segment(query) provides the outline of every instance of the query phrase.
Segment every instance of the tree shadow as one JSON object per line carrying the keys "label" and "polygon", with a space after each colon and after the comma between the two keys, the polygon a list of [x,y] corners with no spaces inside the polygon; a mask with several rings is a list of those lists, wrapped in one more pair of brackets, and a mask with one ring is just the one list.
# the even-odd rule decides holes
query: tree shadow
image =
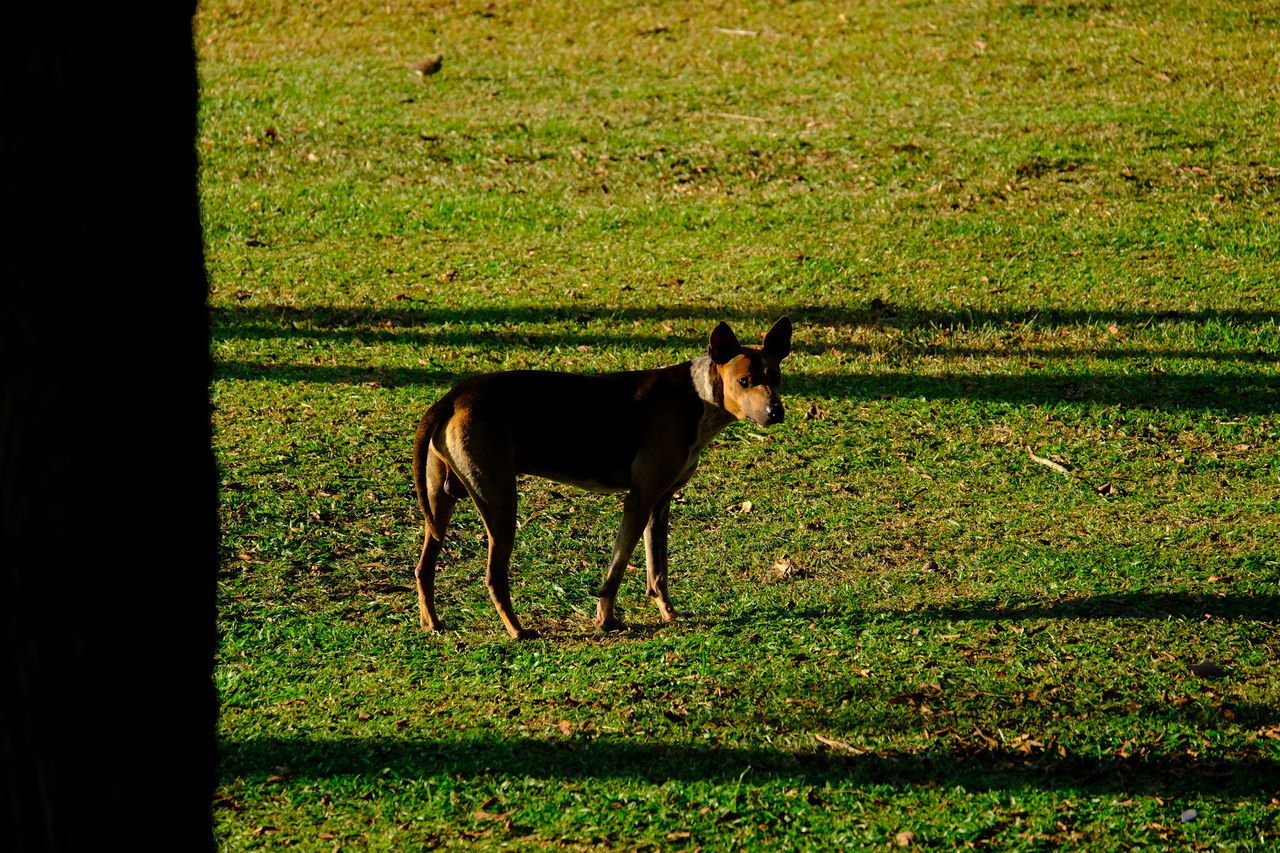
{"label": "tree shadow", "polygon": [[956,374],[936,376],[904,372],[866,374],[806,373],[784,375],[784,391],[806,396],[845,399],[922,398],[926,400],[975,400],[996,403],[1048,406],[1067,403],[1136,408],[1206,410],[1231,415],[1267,414],[1280,410],[1280,374],[1266,375],[1210,371],[1187,375],[1144,374],[1131,375],[1072,374],[1037,371],[1018,374]]}
{"label": "tree shadow", "polygon": [[222,776],[258,780],[274,775],[310,780],[357,776],[369,779],[502,776],[556,780],[626,779],[658,785],[670,781],[703,781],[759,784],[790,778],[809,785],[913,785],[962,786],[968,790],[1072,789],[1103,793],[1151,790],[1258,797],[1280,788],[1280,761],[1256,755],[1225,757],[1186,753],[1151,753],[1139,756],[1105,756],[981,747],[939,748],[921,752],[892,751],[843,754],[839,751],[789,751],[780,749],[690,746],[600,738],[551,741],[527,738],[462,741],[406,740],[355,737],[332,740],[270,738],[226,741],[222,745]]}
{"label": "tree shadow", "polygon": [[909,616],[934,620],[996,620],[1019,621],[1033,619],[1188,619],[1197,620],[1207,618],[1280,624],[1280,595],[1212,594],[1170,592],[1128,592],[1103,594],[1065,600],[1033,603],[984,600],[927,608],[913,612]]}
{"label": "tree shadow", "polygon": [[[960,374],[934,376],[903,372],[873,373],[804,372],[784,374],[783,391],[808,397],[861,400],[904,398],[931,400],[972,400],[1019,405],[1050,405],[1072,403],[1138,408],[1216,411],[1226,415],[1270,414],[1280,409],[1280,374],[1214,372],[1185,375],[1108,375],[1037,372],[1018,374]],[[390,387],[421,386],[442,389],[473,373],[456,373],[435,369],[399,367],[373,367],[264,363],[229,358],[216,364],[217,380],[324,383]]]}
{"label": "tree shadow", "polygon": [[[282,327],[307,324],[311,333],[354,326],[399,328],[424,326],[433,330],[425,336],[435,340],[436,330],[455,324],[495,326],[499,330],[519,326],[537,327],[552,323],[633,322],[697,323],[709,329],[721,320],[749,327],[737,331],[749,333],[757,326],[761,334],[778,315],[789,314],[795,322],[837,327],[879,327],[903,329],[1025,325],[1047,328],[1117,325],[1201,325],[1212,322],[1239,325],[1274,324],[1280,321],[1280,309],[1163,311],[1034,308],[980,309],[952,306],[933,309],[885,304],[876,298],[863,307],[781,304],[755,309],[742,309],[713,306],[655,306],[606,308],[588,304],[528,307],[441,307],[407,302],[394,307],[338,307],[281,305],[221,306],[212,311],[218,333],[231,338],[260,328],[278,337]],[[695,335],[686,329],[675,329],[662,337],[618,338],[664,344],[702,342],[706,335],[699,329]]]}
{"label": "tree shadow", "polygon": [[418,368],[399,368],[365,367],[353,365],[318,365],[266,363],[230,359],[218,361],[215,366],[215,380],[264,381],[289,384],[304,383],[351,385],[371,385],[387,387],[416,386],[447,388],[469,374],[459,374],[447,371]]}
{"label": "tree shadow", "polygon": [[[1038,329],[1109,324],[1199,325],[1212,321],[1243,325],[1280,322],[1280,312],[1250,311],[1139,312],[1063,311],[1050,309],[998,310],[896,308],[874,301],[865,308],[838,308],[811,305],[747,311],[685,306],[673,308],[599,308],[584,306],[501,308],[438,308],[434,307],[350,308],[265,305],[213,308],[215,340],[321,339],[350,342],[356,340],[415,346],[476,344],[475,326],[488,326],[482,341],[490,346],[545,348],[581,346],[620,347],[641,351],[701,348],[712,326],[723,319],[735,325],[746,340],[767,328],[776,317],[788,312],[797,323],[840,328],[891,328],[903,331],[983,326],[1026,326]],[[1114,345],[1087,350],[1089,356],[1112,360],[1155,357],[1170,359],[1269,363],[1280,362],[1280,354],[1257,349],[1161,350]],[[1072,350],[1040,346],[1026,347],[1011,345],[997,352],[1010,357],[1047,357],[1070,354]],[[962,356],[991,354],[990,350],[942,344],[920,345],[920,352]],[[617,324],[639,321],[681,325],[661,334],[616,330]],[[602,320],[614,328],[586,330],[587,325]],[[841,352],[864,352],[864,347],[844,345]]]}
{"label": "tree shadow", "polygon": [[1020,621],[1044,619],[1077,620],[1125,619],[1129,620],[1210,619],[1280,624],[1280,595],[1230,594],[1220,595],[1178,592],[1120,592],[1036,602],[989,599],[969,600],[951,604],[922,606],[908,611],[814,605],[782,607],[766,611],[756,611],[723,619],[712,630],[734,633],[753,623],[787,620],[802,622],[830,620],[860,620],[886,616],[912,621]]}
{"label": "tree shadow", "polygon": [[[231,306],[214,309],[216,339],[225,340],[286,338],[381,342],[414,346],[483,344],[487,349],[551,349],[586,345],[624,347],[644,353],[675,349],[692,354],[702,351],[709,327],[723,319],[735,324],[747,340],[784,312],[799,322],[832,327],[871,327],[910,330],[992,325],[1044,328],[1109,324],[1198,325],[1214,322],[1242,325],[1277,322],[1277,312],[1210,310],[1161,312],[1034,309],[978,310],[961,308],[925,309],[892,306],[874,300],[862,309],[811,305],[745,310],[706,306],[602,308],[588,306],[439,308],[410,305],[390,308],[301,307],[278,305]],[[1273,371],[1216,370],[1169,374],[1142,367],[1124,374],[1060,373],[1029,366],[1020,373],[923,375],[907,371],[861,374],[851,371],[787,373],[786,389],[801,395],[845,399],[904,397],[947,400],[964,399],[1043,405],[1068,402],[1219,411],[1228,415],[1262,414],[1280,409],[1280,375]],[[267,363],[231,359],[217,364],[220,379],[447,387],[469,373],[387,366],[368,367]],[[1260,350],[1157,350],[1113,345],[1080,353],[1112,360],[1191,360],[1244,364],[1280,362],[1280,355]],[[1073,354],[1074,350],[1012,346],[995,353],[1014,359]],[[971,347],[949,347],[944,344],[916,346],[919,354],[974,355],[991,354]],[[664,322],[677,327],[664,334],[622,331],[620,325],[631,321]],[[865,354],[864,345],[836,347],[847,354]],[[637,361],[637,367],[657,365],[651,356]],[[490,326],[478,337],[475,326]]]}

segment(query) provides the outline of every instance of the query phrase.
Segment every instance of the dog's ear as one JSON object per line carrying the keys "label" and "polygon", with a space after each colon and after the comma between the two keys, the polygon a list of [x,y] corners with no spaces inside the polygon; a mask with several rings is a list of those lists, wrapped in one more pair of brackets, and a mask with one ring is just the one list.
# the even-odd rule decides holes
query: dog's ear
{"label": "dog's ear", "polygon": [[741,352],[742,348],[735,334],[725,322],[721,322],[710,335],[708,353],[713,362],[717,364],[726,364]]}
{"label": "dog's ear", "polygon": [[785,358],[791,351],[792,325],[789,317],[785,315],[778,319],[764,337],[763,348],[766,353],[778,360]]}

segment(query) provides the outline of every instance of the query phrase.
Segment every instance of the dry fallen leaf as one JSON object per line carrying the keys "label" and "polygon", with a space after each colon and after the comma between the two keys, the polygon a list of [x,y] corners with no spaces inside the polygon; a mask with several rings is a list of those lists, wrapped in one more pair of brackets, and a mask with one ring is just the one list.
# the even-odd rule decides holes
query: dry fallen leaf
{"label": "dry fallen leaf", "polygon": [[1062,464],[1050,459],[1036,455],[1028,444],[1026,448],[1028,455],[1032,461],[1045,466],[1057,472],[1065,474],[1070,473],[1070,468]]}
{"label": "dry fallen leaf", "polygon": [[895,843],[901,847],[908,847],[914,842],[916,837],[914,832],[910,830],[905,830],[895,835]]}
{"label": "dry fallen leaf", "polygon": [[868,751],[842,741],[824,736],[819,734],[815,734],[815,739],[824,744],[831,747],[844,750],[856,755],[864,754]]}
{"label": "dry fallen leaf", "polygon": [[792,559],[783,557],[779,559],[772,565],[771,570],[778,578],[801,578],[808,577],[809,573],[800,567],[796,565]]}
{"label": "dry fallen leaf", "polygon": [[216,793],[213,799],[214,808],[223,808],[232,810],[238,812],[244,812],[245,806],[226,794]]}
{"label": "dry fallen leaf", "polygon": [[557,723],[557,728],[566,736],[571,734],[574,727],[571,721],[564,720]]}

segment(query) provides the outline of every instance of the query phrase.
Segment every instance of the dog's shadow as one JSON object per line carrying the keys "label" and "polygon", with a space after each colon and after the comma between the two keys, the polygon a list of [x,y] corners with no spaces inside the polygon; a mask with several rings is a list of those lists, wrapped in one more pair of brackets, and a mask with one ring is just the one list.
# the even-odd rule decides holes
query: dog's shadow
{"label": "dog's shadow", "polygon": [[602,631],[587,617],[568,619],[532,616],[529,621],[537,633],[533,639],[557,643],[590,643],[607,645],[622,642],[652,639],[664,635],[679,635],[699,631],[711,630],[723,621],[712,615],[700,615],[682,614],[675,622],[667,622],[657,618],[647,618],[637,617],[633,620],[624,620],[622,627]]}
{"label": "dog's shadow", "polygon": [[903,610],[889,610],[876,607],[860,608],[854,603],[843,605],[784,606],[703,620],[709,628],[741,629],[752,624],[768,624],[782,621],[797,622],[835,622],[860,624],[887,617],[913,622],[986,621],[993,622],[1051,619],[1064,620],[1158,620],[1179,619],[1194,620],[1213,619],[1244,622],[1280,623],[1280,595],[1235,593],[1217,594],[1190,592],[1116,592],[1050,600],[975,599]]}
{"label": "dog's shadow", "polygon": [[[909,622],[1018,622],[1030,620],[1215,620],[1280,624],[1280,595],[1225,594],[1219,595],[1188,592],[1119,592],[1044,601],[981,599],[903,610],[824,604],[751,609],[730,613],[684,613],[673,623],[638,612],[620,628],[602,632],[586,614],[568,618],[530,613],[537,636],[532,639],[559,644],[613,644],[700,632],[735,635],[758,625],[838,624],[847,629],[891,617]],[[478,621],[445,632],[455,636],[483,632],[489,623]]]}

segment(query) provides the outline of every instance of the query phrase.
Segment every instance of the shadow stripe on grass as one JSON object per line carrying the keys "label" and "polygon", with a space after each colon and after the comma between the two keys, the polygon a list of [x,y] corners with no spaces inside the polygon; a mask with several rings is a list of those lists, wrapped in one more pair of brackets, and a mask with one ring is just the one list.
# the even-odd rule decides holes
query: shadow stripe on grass
{"label": "shadow stripe on grass", "polygon": [[1280,761],[1256,754],[1224,756],[1188,753],[1151,753],[1138,756],[1029,753],[1015,749],[972,747],[916,752],[891,751],[850,755],[816,751],[692,746],[599,739],[542,740],[530,738],[465,741],[396,740],[390,738],[354,737],[331,740],[269,738],[223,742],[222,777],[262,780],[288,768],[287,776],[308,780],[357,775],[368,779],[491,776],[552,779],[634,779],[655,783],[677,780],[763,784],[775,780],[802,777],[807,784],[959,785],[971,790],[1031,789],[1117,791],[1154,788],[1166,793],[1176,791],[1262,797],[1280,789]]}
{"label": "shadow stripe on grass", "polygon": [[1229,621],[1280,624],[1280,596],[1274,595],[1124,592],[1109,593],[1050,601],[1026,601],[993,599],[965,600],[943,605],[923,605],[913,610],[863,609],[852,603],[846,607],[826,607],[815,605],[799,608],[789,606],[773,611],[753,611],[748,615],[720,619],[720,625],[735,630],[744,624],[783,618],[805,621],[862,617],[940,621],[1106,620],[1220,619]]}
{"label": "shadow stripe on grass", "polygon": [[[361,307],[276,305],[222,306],[211,309],[216,328],[263,324],[273,325],[305,323],[322,329],[354,326],[437,327],[449,324],[541,327],[547,324],[574,322],[694,322],[712,327],[722,320],[763,330],[780,315],[787,314],[797,323],[842,327],[889,327],[901,329],[963,327],[993,327],[1032,323],[1038,328],[1075,327],[1104,327],[1111,324],[1157,326],[1225,324],[1235,326],[1275,325],[1280,322],[1280,309],[1200,309],[1196,310],[1072,309],[1037,307],[986,309],[952,306],[933,308],[891,305],[876,300],[861,308],[812,304],[797,305],[784,303],[748,310],[710,306],[601,307],[588,304],[556,306],[408,307]],[[672,340],[681,340],[677,331]]]}
{"label": "shadow stripe on grass", "polygon": [[951,620],[1004,620],[1015,621],[1035,619],[1150,619],[1160,620],[1172,618],[1194,619],[1211,618],[1269,623],[1280,623],[1280,596],[1231,594],[1222,596],[1193,593],[1114,593],[1053,602],[1034,603],[985,600],[957,605],[926,608],[914,614],[932,619]]}
{"label": "shadow stripe on grass", "polygon": [[[284,340],[333,341],[394,346],[473,346],[477,344],[530,352],[582,346],[617,352],[634,352],[651,361],[651,353],[673,350],[697,353],[705,346],[707,336],[684,333],[665,335],[619,332],[594,328],[577,331],[549,331],[506,327],[478,330],[473,327],[454,325],[428,331],[410,328],[327,327],[261,324],[244,324],[218,327],[214,335],[217,342]],[[1273,364],[1280,363],[1280,354],[1260,349],[1167,349],[1136,347],[1037,347],[999,345],[988,348],[927,343],[907,345],[904,350],[914,355],[1003,358],[1090,358],[1110,361],[1136,359],[1184,360]],[[812,354],[837,353],[847,356],[873,355],[877,350],[868,344],[825,344],[810,348]],[[742,324],[744,338],[755,327]],[[797,343],[796,352],[805,352],[804,343]]]}
{"label": "shadow stripe on grass", "polygon": [[[1128,375],[1067,374],[1039,372],[1013,375],[963,374],[928,376],[902,372],[864,374],[854,373],[789,373],[784,376],[784,394],[829,398],[858,399],[921,398],[928,400],[966,399],[1030,405],[1087,404],[1136,408],[1216,411],[1226,415],[1270,414],[1280,410],[1280,375],[1203,372],[1192,375],[1150,374]],[[482,371],[464,374],[432,369],[289,364],[222,359],[215,366],[215,380],[327,383],[357,385],[449,387],[462,378]]]}

